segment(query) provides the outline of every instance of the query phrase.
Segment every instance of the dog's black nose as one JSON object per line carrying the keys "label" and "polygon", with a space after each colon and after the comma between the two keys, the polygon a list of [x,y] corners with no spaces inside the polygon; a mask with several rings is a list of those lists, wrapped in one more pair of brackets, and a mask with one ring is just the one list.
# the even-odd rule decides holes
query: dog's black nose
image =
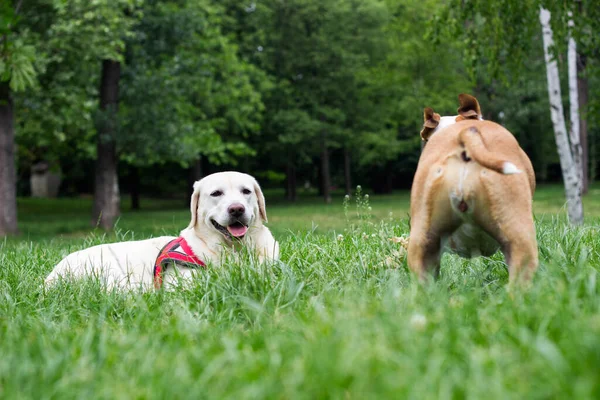
{"label": "dog's black nose", "polygon": [[228,207],[228,214],[234,217],[239,217],[243,215],[245,211],[245,207],[242,204],[238,203],[234,203]]}

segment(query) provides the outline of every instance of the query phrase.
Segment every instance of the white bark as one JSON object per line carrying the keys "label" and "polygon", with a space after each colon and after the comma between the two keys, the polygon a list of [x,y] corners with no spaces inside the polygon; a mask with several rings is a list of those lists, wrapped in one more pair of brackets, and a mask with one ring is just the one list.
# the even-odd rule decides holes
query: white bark
{"label": "white bark", "polygon": [[574,24],[572,17],[572,12],[569,12],[569,19],[568,24],[569,28],[568,45],[568,76],[569,92],[570,114],[570,136],[571,150],[576,167],[580,177],[579,179],[583,182],[582,151],[580,130],[579,107],[578,85],[577,68],[577,50],[576,43],[571,34]]}
{"label": "white bark", "polygon": [[573,224],[579,225],[583,223],[582,187],[581,173],[578,168],[570,145],[565,122],[561,95],[560,80],[557,62],[552,56],[550,49],[554,46],[553,33],[550,23],[551,12],[543,8],[540,8],[540,22],[542,27],[544,51],[547,74],[548,89],[551,115],[565,188],[569,221]]}

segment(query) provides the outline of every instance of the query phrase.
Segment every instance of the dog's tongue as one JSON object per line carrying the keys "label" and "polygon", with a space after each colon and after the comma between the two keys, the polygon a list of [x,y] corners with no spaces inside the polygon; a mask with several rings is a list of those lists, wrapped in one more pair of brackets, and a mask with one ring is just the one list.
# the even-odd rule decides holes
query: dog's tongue
{"label": "dog's tongue", "polygon": [[241,224],[233,224],[235,225],[231,225],[227,226],[227,229],[233,237],[240,237],[246,234],[246,233],[248,229],[247,227]]}

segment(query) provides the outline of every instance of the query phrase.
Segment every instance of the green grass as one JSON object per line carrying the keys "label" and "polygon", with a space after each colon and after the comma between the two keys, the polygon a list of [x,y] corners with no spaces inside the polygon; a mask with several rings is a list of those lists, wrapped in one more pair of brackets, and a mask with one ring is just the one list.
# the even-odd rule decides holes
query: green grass
{"label": "green grass", "polygon": [[340,197],[331,207],[304,197],[297,206],[287,206],[270,193],[267,198],[270,226],[281,242],[281,262],[261,266],[249,257],[223,268],[211,268],[199,274],[191,289],[165,293],[105,293],[92,281],[60,285],[44,293],[39,284],[59,259],[71,251],[103,241],[178,232],[188,222],[188,211],[173,202],[145,201],[146,212],[125,212],[119,223],[121,234],[104,236],[87,228],[90,201],[76,200],[42,201],[23,199],[19,204],[22,237],[0,243],[0,398],[65,399],[197,398],[277,399],[454,398],[518,399],[527,398],[600,398],[600,253],[598,221],[600,206],[597,185],[586,199],[587,224],[579,229],[566,226],[562,214],[562,192],[558,186],[540,187],[535,202],[541,265],[528,292],[506,291],[507,272],[501,255],[469,261],[449,255],[444,256],[440,281],[423,287],[415,283],[397,246],[387,239],[408,233],[408,193],[370,198],[371,209],[350,207],[347,221]]}
{"label": "green grass", "polygon": [[[19,200],[19,224],[22,234],[15,241],[37,241],[49,239],[79,243],[84,237],[102,234],[91,229],[91,199],[40,199],[24,198]],[[284,200],[282,192],[269,190],[266,194],[269,223],[269,227],[277,237],[288,237],[290,233],[312,231],[325,234],[342,230],[346,227],[343,205],[343,195],[338,192],[331,204],[327,205],[313,194],[302,193],[297,203],[292,206]],[[140,238],[165,234],[175,235],[189,223],[190,213],[183,200],[142,199],[142,211],[130,211],[129,198],[124,198],[122,204],[122,215],[117,224],[118,230]],[[395,220],[407,219],[409,214],[409,192],[405,191],[383,196],[370,196],[373,220],[389,220],[391,216]],[[562,185],[543,185],[536,192],[534,207],[536,217],[543,220],[556,217],[565,220],[564,195]],[[584,200],[586,217],[589,222],[596,221],[600,216],[600,201],[594,199],[600,198],[600,185],[594,185]],[[349,209],[351,216],[356,213],[353,203]]]}

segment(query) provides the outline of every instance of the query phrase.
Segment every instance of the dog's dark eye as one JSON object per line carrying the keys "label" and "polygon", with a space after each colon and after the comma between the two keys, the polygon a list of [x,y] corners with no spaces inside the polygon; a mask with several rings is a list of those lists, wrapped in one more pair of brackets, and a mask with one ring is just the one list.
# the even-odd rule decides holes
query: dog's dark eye
{"label": "dog's dark eye", "polygon": [[246,188],[244,188],[243,190],[242,188],[242,193],[246,195],[251,194],[251,190],[250,190]]}
{"label": "dog's dark eye", "polygon": [[219,197],[223,195],[223,192],[219,190],[217,190],[213,192],[210,195],[210,196],[215,197]]}

